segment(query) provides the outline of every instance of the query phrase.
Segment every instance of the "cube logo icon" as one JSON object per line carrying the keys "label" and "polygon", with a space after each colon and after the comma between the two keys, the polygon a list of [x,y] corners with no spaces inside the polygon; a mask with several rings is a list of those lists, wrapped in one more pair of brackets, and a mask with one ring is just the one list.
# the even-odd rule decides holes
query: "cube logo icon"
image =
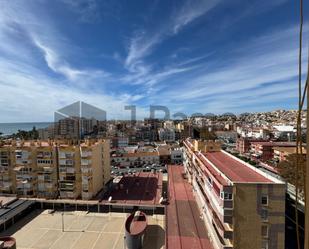
{"label": "cube logo icon", "polygon": [[78,101],[57,110],[54,114],[55,134],[56,138],[73,139],[82,139],[86,137],[96,136],[100,134],[104,134],[106,127],[106,111],[81,101]]}

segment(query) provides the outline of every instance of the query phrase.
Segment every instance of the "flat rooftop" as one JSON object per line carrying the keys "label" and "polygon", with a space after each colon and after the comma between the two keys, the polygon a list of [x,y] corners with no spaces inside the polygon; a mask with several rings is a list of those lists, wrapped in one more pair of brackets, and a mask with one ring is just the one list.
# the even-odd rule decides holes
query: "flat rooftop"
{"label": "flat rooftop", "polygon": [[280,142],[274,141],[276,142],[268,141],[251,141],[251,144],[253,144],[265,146],[275,146],[282,147],[280,146],[288,147],[292,147],[296,146],[296,142]]}
{"label": "flat rooftop", "polygon": [[[87,248],[92,249],[124,249],[124,223],[128,214],[116,213],[107,214],[99,213],[90,213],[78,211],[74,212],[65,212],[63,217],[64,219],[64,231],[62,231],[62,212],[57,212],[50,214],[46,210],[41,213],[41,210],[36,210],[24,218],[16,223],[3,233],[0,233],[0,237],[10,235],[17,239],[17,249],[71,249],[83,249]],[[164,219],[164,215],[155,215],[153,216],[147,216],[148,225],[144,240],[144,244],[143,248],[152,249],[163,249],[165,242]]]}
{"label": "flat rooftop", "polygon": [[243,182],[247,183],[251,182],[268,183],[272,183],[274,182],[270,179],[264,176],[255,170],[247,166],[243,163],[239,161],[232,156],[221,151],[219,152],[211,152],[203,153],[206,158],[216,167],[228,178],[233,182]]}
{"label": "flat rooftop", "polygon": [[166,209],[167,228],[166,229],[167,243],[166,248],[171,249],[179,249],[183,248],[198,249],[213,249],[209,239],[207,230],[203,221],[200,217],[200,212],[193,195],[191,185],[184,179],[182,174],[184,170],[183,166],[170,165],[168,166],[169,180],[169,204]]}
{"label": "flat rooftop", "polygon": [[162,181],[163,177],[162,173],[138,172],[133,175],[124,175],[117,185],[117,190],[114,185],[114,190],[107,196],[103,197],[102,203],[108,202],[109,196],[112,196],[112,203],[116,203],[136,205],[151,206],[156,205],[160,205],[159,201],[162,195]]}
{"label": "flat rooftop", "polygon": [[8,205],[18,199],[15,197],[10,197],[0,196],[0,207],[2,203],[3,206]]}

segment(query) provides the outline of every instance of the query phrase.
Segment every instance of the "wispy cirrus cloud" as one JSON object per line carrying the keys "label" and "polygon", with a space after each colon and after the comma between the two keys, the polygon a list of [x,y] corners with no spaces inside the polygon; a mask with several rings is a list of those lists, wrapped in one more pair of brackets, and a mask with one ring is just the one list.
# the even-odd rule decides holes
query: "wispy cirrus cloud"
{"label": "wispy cirrus cloud", "polygon": [[[145,106],[154,104],[167,105],[172,111],[195,112],[221,112],[244,110],[248,111],[260,108],[272,108],[293,100],[297,94],[295,81],[297,77],[297,29],[289,20],[279,24],[266,15],[268,11],[276,8],[276,15],[285,17],[288,10],[279,13],[286,0],[276,0],[265,3],[257,0],[249,3],[239,0],[227,3],[220,0],[208,0],[156,1],[150,10],[142,4],[134,5],[129,1],[121,2],[110,0],[105,1],[93,0],[76,0],[40,1],[31,0],[27,1],[0,1],[0,87],[0,91],[7,93],[0,100],[1,121],[13,121],[50,120],[53,111],[74,101],[82,100],[116,114],[112,118],[125,117],[123,105],[139,104],[141,113],[145,114]],[[107,18],[121,10],[125,10],[114,18]],[[227,33],[224,32],[224,21],[229,24]],[[267,18],[268,28],[263,27],[263,19]],[[226,15],[226,9],[233,10]],[[252,6],[259,9],[258,14]],[[115,8],[118,3],[122,8]]]}
{"label": "wispy cirrus cloud", "polygon": [[72,68],[66,61],[61,58],[60,57],[55,51],[48,47],[44,45],[39,41],[35,38],[34,39],[34,44],[43,52],[45,60],[49,68],[56,73],[62,74],[64,76],[69,80],[75,82],[73,81],[77,81],[81,79],[90,78],[106,77],[109,75],[102,70],[89,70]]}
{"label": "wispy cirrus cloud", "polygon": [[218,4],[219,4],[220,0],[194,0],[192,1],[188,1],[178,10],[176,12],[171,21],[171,28],[174,34],[176,34],[183,28],[187,25],[194,21],[196,19],[203,15],[213,8]]}
{"label": "wispy cirrus cloud", "polygon": [[155,46],[159,44],[164,40],[171,36],[175,35],[182,29],[187,25],[208,12],[218,4],[221,0],[212,0],[208,1],[204,0],[192,0],[194,1],[187,0],[179,9],[175,10],[175,12],[161,27],[150,32],[144,30],[136,32],[130,40],[128,48],[128,54],[125,61],[125,65],[129,70],[134,72],[140,68],[136,67],[143,64],[143,59],[149,55],[154,50]]}
{"label": "wispy cirrus cloud", "polygon": [[78,14],[80,16],[80,20],[84,22],[94,22],[100,20],[101,16],[101,15],[98,9],[98,2],[95,0],[60,0],[64,3],[71,8],[71,10]]}
{"label": "wispy cirrus cloud", "polygon": [[109,75],[106,71],[100,68],[93,68],[77,67],[70,63],[71,56],[75,54],[75,45],[70,43],[65,34],[61,33],[50,19],[48,13],[37,8],[41,5],[33,2],[1,2],[0,23],[0,38],[5,44],[0,43],[0,72],[2,76],[0,80],[0,92],[5,93],[0,100],[1,112],[0,122],[14,122],[51,121],[55,110],[73,102],[81,100],[99,107],[107,111],[109,118],[126,118],[129,114],[123,107],[141,98],[139,94],[131,94],[121,95],[106,93],[99,84],[92,83],[103,83]]}
{"label": "wispy cirrus cloud", "polygon": [[[199,105],[201,108],[200,112],[213,111],[239,111],[245,107],[251,110],[256,109],[255,104],[259,106],[269,103],[279,107],[285,97],[287,101],[297,98],[298,55],[297,38],[297,27],[290,27],[285,30],[273,31],[259,36],[240,45],[241,49],[236,48],[231,50],[228,46],[224,48],[224,54],[229,58],[226,60],[215,61],[210,70],[203,71],[185,79],[188,84],[183,84],[181,88],[177,89],[167,90],[161,93],[160,97],[153,98],[153,101],[163,101],[167,105],[171,106],[179,99],[194,106]],[[306,67],[307,57],[305,54],[303,60],[303,66]],[[309,32],[305,32],[306,38]]]}

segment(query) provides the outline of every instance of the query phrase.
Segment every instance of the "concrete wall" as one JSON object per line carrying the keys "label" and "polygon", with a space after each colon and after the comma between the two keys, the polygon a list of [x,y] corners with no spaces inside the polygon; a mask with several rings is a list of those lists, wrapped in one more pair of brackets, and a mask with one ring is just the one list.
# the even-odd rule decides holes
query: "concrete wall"
{"label": "concrete wall", "polygon": [[[262,240],[264,239],[269,241],[269,249],[284,249],[285,225],[285,184],[252,184],[240,183],[235,185],[234,190],[234,224],[233,222],[234,230],[234,247],[238,249],[260,249],[262,245]],[[262,225],[267,225],[269,228],[269,233],[268,238],[262,238]],[[264,222],[261,217],[262,209],[268,210],[268,221]],[[261,198],[264,194],[268,196],[268,206],[262,206],[261,202]]]}

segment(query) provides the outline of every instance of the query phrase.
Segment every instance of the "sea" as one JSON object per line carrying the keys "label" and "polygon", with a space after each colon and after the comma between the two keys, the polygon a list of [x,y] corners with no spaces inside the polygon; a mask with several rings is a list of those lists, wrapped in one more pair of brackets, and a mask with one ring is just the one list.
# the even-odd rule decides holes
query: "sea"
{"label": "sea", "polygon": [[54,123],[51,122],[29,122],[25,123],[0,123],[0,131],[2,134],[2,136],[11,135],[15,133],[19,130],[29,131],[33,129],[33,127],[37,128],[35,129],[46,128]]}

